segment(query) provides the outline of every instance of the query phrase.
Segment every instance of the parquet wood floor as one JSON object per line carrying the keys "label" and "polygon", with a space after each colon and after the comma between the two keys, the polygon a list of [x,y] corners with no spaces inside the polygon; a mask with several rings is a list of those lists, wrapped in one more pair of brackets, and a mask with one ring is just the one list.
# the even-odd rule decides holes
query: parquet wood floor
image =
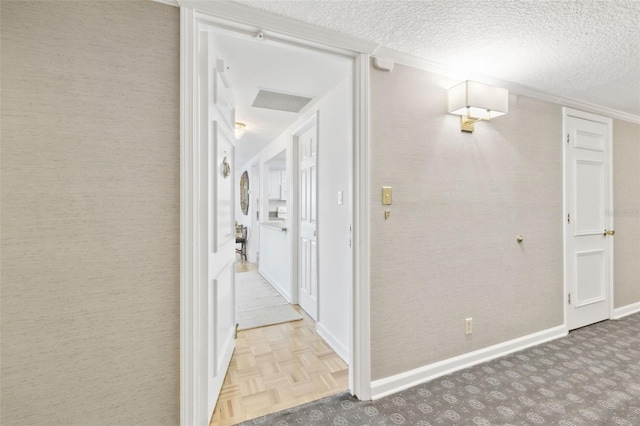
{"label": "parquet wood floor", "polygon": [[255,264],[245,261],[242,260],[239,255],[236,255],[236,272],[238,273],[254,271],[257,271],[257,268]]}
{"label": "parquet wood floor", "polygon": [[238,332],[235,350],[211,421],[209,426],[221,426],[234,425],[238,423],[345,391],[348,387],[348,367],[332,350],[316,332],[315,323],[303,310],[295,306],[302,316],[302,320],[242,331]]}

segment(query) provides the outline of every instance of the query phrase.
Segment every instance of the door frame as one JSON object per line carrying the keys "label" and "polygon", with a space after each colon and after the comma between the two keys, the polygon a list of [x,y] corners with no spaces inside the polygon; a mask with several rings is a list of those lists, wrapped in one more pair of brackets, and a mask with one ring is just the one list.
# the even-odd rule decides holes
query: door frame
{"label": "door frame", "polygon": [[[291,232],[292,243],[291,246],[291,271],[292,283],[291,288],[292,304],[299,304],[299,290],[300,288],[298,280],[300,269],[299,237],[300,233],[300,204],[299,191],[300,187],[299,140],[299,136],[307,129],[315,125],[316,127],[316,162],[319,158],[319,112],[318,110],[301,124],[291,131],[292,144],[291,145],[292,171],[291,194],[295,193],[295,201],[292,205],[290,217],[292,221]],[[316,183],[316,206],[319,210],[319,205],[317,204],[319,180],[317,178]],[[319,237],[319,218],[316,211],[316,229]],[[319,295],[316,309],[318,313],[319,307]],[[316,237],[316,243],[318,243],[318,237]]]}
{"label": "door frame", "polygon": [[[259,228],[260,214],[261,190],[263,182],[261,178],[261,170],[260,161],[255,162],[250,164],[249,171],[250,183],[249,198],[250,202],[249,213],[251,214],[250,221],[251,235],[249,241],[252,243],[250,251],[247,247],[248,254],[255,254],[255,261],[256,265],[259,265],[259,243],[260,233]],[[256,181],[258,188],[255,192]],[[255,195],[256,199],[252,200]],[[249,256],[251,259],[253,256]]]}
{"label": "door frame", "polygon": [[[571,207],[567,205],[567,166],[566,168],[568,139],[567,119],[571,117],[604,124],[608,127],[607,172],[606,176],[608,192],[608,211],[613,212],[613,122],[611,118],[566,107],[562,107],[562,114],[563,119],[562,130],[563,162],[563,216],[562,221],[563,225],[563,265],[564,291],[563,295],[564,319],[564,325],[569,332],[569,323],[568,319],[569,311],[569,305],[567,299],[569,292],[569,284],[567,275],[570,261],[567,248],[568,238],[566,228],[566,219]],[[613,238],[607,238],[608,260],[609,263],[608,268],[607,277],[609,281],[609,319],[611,319],[614,311],[614,275],[613,271],[614,259],[614,242]],[[612,213],[605,218],[607,229],[614,229],[614,218]]]}
{"label": "door frame", "polygon": [[194,0],[177,0],[180,7],[180,72],[180,165],[180,266],[180,425],[201,425],[208,421],[211,414],[206,411],[206,381],[202,379],[207,366],[203,354],[202,322],[207,320],[199,305],[200,294],[199,289],[206,266],[201,263],[202,255],[200,245],[202,221],[207,219],[200,216],[198,193],[202,179],[206,179],[207,172],[199,168],[197,103],[198,99],[197,33],[199,25],[205,24],[253,35],[262,33],[272,39],[310,49],[344,55],[354,59],[353,126],[352,203],[353,240],[351,308],[349,334],[349,390],[361,400],[371,399],[369,274],[370,254],[369,246],[370,224],[369,107],[369,71],[370,55],[378,45],[292,20],[229,2],[205,2]]}

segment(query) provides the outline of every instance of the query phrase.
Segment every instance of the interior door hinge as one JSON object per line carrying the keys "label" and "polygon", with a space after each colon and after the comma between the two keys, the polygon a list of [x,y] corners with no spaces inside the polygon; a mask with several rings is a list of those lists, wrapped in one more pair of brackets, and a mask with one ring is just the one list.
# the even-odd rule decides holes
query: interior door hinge
{"label": "interior door hinge", "polygon": [[570,139],[570,134],[567,134],[566,143],[569,143]]}
{"label": "interior door hinge", "polygon": [[571,293],[569,293],[568,296],[568,303],[570,306],[571,302]]}
{"label": "interior door hinge", "polygon": [[568,213],[567,216],[567,223],[570,224],[570,213]]}

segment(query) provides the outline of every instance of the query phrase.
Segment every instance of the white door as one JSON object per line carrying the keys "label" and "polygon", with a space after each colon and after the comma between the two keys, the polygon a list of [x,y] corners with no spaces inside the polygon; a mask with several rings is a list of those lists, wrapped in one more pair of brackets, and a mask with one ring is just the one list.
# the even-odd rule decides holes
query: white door
{"label": "white door", "polygon": [[251,170],[250,185],[250,211],[252,215],[251,220],[251,234],[248,242],[249,246],[249,260],[255,263],[259,263],[259,255],[260,225],[260,203],[260,166],[258,164],[252,166]]}
{"label": "white door", "polygon": [[298,136],[299,178],[299,211],[298,272],[299,280],[298,303],[313,319],[317,321],[318,301],[318,269],[317,228],[317,207],[316,203],[317,193],[317,127],[315,123],[304,131]]}
{"label": "white door", "polygon": [[610,288],[612,284],[612,233],[611,196],[610,130],[611,121],[606,118],[565,109],[565,204],[566,208],[565,223],[565,269],[567,284],[567,325],[570,330],[610,318]]}
{"label": "white door", "polygon": [[202,312],[207,312],[206,324],[207,336],[206,358],[207,408],[210,417],[213,412],[235,345],[235,251],[234,202],[234,120],[235,116],[233,95],[223,75],[224,67],[221,61],[215,60],[215,54],[212,50],[213,42],[211,32],[200,31],[200,79],[199,84],[200,126],[202,146],[200,152],[200,164],[203,170],[207,170],[207,179],[201,183],[200,204],[208,219],[206,229],[201,236],[207,247],[207,272],[202,274],[208,278],[201,293],[206,307]]}

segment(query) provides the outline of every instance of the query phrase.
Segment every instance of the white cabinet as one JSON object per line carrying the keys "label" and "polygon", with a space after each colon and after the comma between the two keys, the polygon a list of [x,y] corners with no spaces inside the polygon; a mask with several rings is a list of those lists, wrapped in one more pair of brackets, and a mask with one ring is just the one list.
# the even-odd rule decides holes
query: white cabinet
{"label": "white cabinet", "polygon": [[280,195],[280,199],[282,200],[286,200],[287,198],[287,188],[286,171],[281,171],[281,176]]}
{"label": "white cabinet", "polygon": [[286,178],[286,171],[277,170],[275,171],[269,171],[269,200],[286,200],[287,191]]}
{"label": "white cabinet", "polygon": [[281,199],[281,194],[280,190],[281,182],[281,178],[282,174],[281,171],[269,171],[269,199],[273,200],[277,200]]}

